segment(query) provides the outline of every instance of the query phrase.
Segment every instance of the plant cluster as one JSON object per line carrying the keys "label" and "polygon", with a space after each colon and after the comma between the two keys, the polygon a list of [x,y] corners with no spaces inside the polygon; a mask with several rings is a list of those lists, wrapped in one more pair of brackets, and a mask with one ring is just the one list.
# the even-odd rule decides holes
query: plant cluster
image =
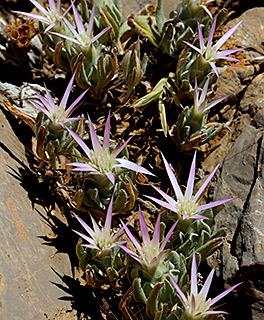
{"label": "plant cluster", "polygon": [[[142,108],[150,104],[157,104],[164,136],[170,135],[175,143],[175,150],[186,152],[206,143],[220,132],[224,125],[218,123],[210,124],[207,120],[210,109],[228,97],[208,101],[215,89],[215,83],[225,69],[224,61],[237,59],[229,56],[242,49],[220,50],[227,39],[234,33],[241,23],[236,24],[215,43],[214,36],[216,28],[227,14],[223,9],[214,19],[208,7],[212,1],[196,0],[182,0],[167,20],[164,15],[162,0],[157,1],[155,16],[131,15],[123,22],[120,0],[72,0],[67,9],[62,8],[60,1],[49,0],[46,9],[35,0],[29,0],[41,13],[15,12],[39,22],[39,33],[47,56],[59,68],[72,75],[60,103],[46,90],[45,96],[36,91],[36,100],[32,101],[39,110],[35,122],[36,152],[40,160],[48,164],[54,170],[61,171],[62,157],[77,182],[74,195],[75,206],[73,214],[80,224],[80,229],[74,231],[81,237],[76,248],[80,267],[85,273],[87,284],[95,288],[109,283],[113,289],[121,287],[123,277],[127,277],[130,285],[128,290],[131,294],[129,300],[125,294],[121,302],[127,311],[130,305],[137,303],[144,306],[142,313],[146,319],[165,320],[189,320],[222,319],[225,312],[216,310],[214,304],[239,285],[234,285],[212,300],[207,298],[213,275],[212,271],[199,291],[197,286],[198,280],[197,269],[199,264],[221,247],[226,233],[225,229],[211,231],[215,216],[231,198],[200,204],[202,198],[219,165],[213,170],[194,195],[196,168],[196,150],[193,157],[186,188],[183,192],[172,167],[161,152],[163,163],[175,194],[171,195],[153,184],[153,189],[163,200],[150,195],[143,196],[163,208],[157,216],[152,236],[146,218],[146,213],[138,206],[138,217],[140,232],[137,237],[131,226],[132,219],[124,222],[124,218],[112,223],[113,216],[131,212],[134,207],[139,194],[136,183],[136,172],[154,177],[152,171],[130,160],[128,146],[133,143],[133,136],[124,142],[110,139],[110,114],[107,109],[107,98],[115,93],[116,86],[125,87],[125,91],[116,97],[117,107],[126,108]],[[107,116],[103,137],[99,136],[89,116],[78,113],[80,103],[88,95]],[[136,91],[148,77],[148,63],[153,57],[164,67],[165,72],[158,72],[149,92]],[[83,92],[68,107],[68,102],[74,79]],[[174,109],[180,110],[173,130],[169,130],[167,116]],[[125,319],[133,318],[126,312],[122,312]],[[85,143],[88,138],[91,142],[91,148]],[[81,218],[84,213],[90,213]]]}

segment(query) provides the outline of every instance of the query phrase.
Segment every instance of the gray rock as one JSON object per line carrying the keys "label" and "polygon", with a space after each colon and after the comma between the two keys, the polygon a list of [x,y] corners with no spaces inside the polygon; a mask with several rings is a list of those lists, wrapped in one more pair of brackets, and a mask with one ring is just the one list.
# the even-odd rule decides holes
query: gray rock
{"label": "gray rock", "polygon": [[226,205],[225,209],[218,214],[215,221],[215,229],[223,227],[227,227],[228,231],[227,238],[227,242],[222,251],[222,277],[225,282],[230,284],[235,282],[244,281],[243,290],[239,293],[248,297],[248,304],[239,307],[245,310],[252,304],[251,309],[252,319],[258,320],[263,319],[263,312],[255,311],[261,309],[260,305],[264,303],[264,202],[264,182],[263,178],[264,164],[264,143],[262,130],[258,129],[253,126],[248,126],[242,133],[236,141],[224,161],[221,167],[218,181],[215,186],[214,199],[221,199],[231,197],[238,197]]}
{"label": "gray rock", "polygon": [[[5,320],[44,319],[51,318],[61,309],[71,310],[71,304],[67,301],[58,300],[64,293],[55,283],[64,286],[63,282],[52,269],[52,268],[61,275],[66,275],[71,276],[71,265],[68,256],[62,253],[56,253],[56,249],[51,246],[44,245],[45,241],[40,237],[48,236],[51,231],[49,226],[41,216],[44,213],[43,208],[37,205],[33,208],[27,192],[23,187],[21,173],[25,174],[30,172],[26,165],[26,159],[24,153],[24,146],[18,140],[3,113],[1,111],[0,124],[1,128],[0,169],[1,178],[0,187],[1,196],[0,201],[0,231],[1,235],[0,250],[1,261],[0,268],[0,297],[1,302],[0,313],[0,319]],[[32,182],[32,190],[37,187]]]}
{"label": "gray rock", "polygon": [[74,266],[78,266],[78,260],[75,254],[75,245],[77,241],[68,225],[66,217],[57,209],[52,210],[52,197],[48,190],[44,189],[29,169],[25,155],[25,147],[18,139],[13,130],[20,132],[20,139],[23,140],[23,135],[26,130],[19,129],[17,121],[12,128],[6,117],[13,118],[11,115],[0,110],[0,177],[0,238],[0,320],[52,320],[81,319],[81,314],[91,315],[93,319],[102,319],[99,310],[90,306],[94,303],[88,288],[80,285],[80,281],[75,279],[76,275]]}
{"label": "gray rock", "polygon": [[240,103],[239,109],[244,113],[249,113],[253,118],[257,113],[258,111],[264,108],[264,73],[261,73],[255,77],[247,88]]}
{"label": "gray rock", "polygon": [[27,116],[35,120],[39,111],[39,109],[32,101],[40,102],[35,92],[36,91],[40,93],[45,97],[46,91],[44,88],[39,85],[35,84],[25,83],[20,87],[13,85],[9,83],[4,83],[0,81],[0,104],[4,106],[4,101],[8,101],[14,108],[23,113]]}

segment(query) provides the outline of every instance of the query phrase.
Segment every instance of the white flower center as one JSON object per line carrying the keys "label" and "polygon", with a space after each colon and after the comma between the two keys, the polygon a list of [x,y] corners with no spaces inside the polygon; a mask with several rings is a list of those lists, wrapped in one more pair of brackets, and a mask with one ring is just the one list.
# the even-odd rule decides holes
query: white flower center
{"label": "white flower center", "polygon": [[216,55],[217,53],[214,47],[210,45],[211,46],[206,47],[203,53],[204,57],[207,61],[212,61],[216,59]]}
{"label": "white flower center", "polygon": [[112,230],[105,230],[103,227],[101,230],[97,232],[94,236],[95,245],[102,251],[111,247],[114,241],[113,242],[113,237],[111,231]]}
{"label": "white flower center", "polygon": [[92,149],[91,151],[90,162],[88,163],[98,171],[102,173],[105,173],[112,172],[112,171],[114,164],[115,159],[111,153],[110,153],[108,148],[103,148],[104,147],[101,148],[95,152]]}
{"label": "white flower center", "polygon": [[53,122],[57,123],[58,122],[64,122],[67,118],[65,111],[65,109],[61,106],[55,106],[55,109],[53,113],[52,114],[52,118]]}
{"label": "white flower center", "polygon": [[201,320],[204,318],[204,313],[208,311],[210,308],[208,304],[211,299],[206,300],[205,296],[202,294],[198,293],[198,294],[194,296],[195,300],[195,305],[194,309],[192,309],[191,304],[192,299],[192,295],[188,295],[186,309],[185,307],[184,317],[185,315],[184,319]]}
{"label": "white flower center", "polygon": [[85,32],[81,32],[83,33],[80,33],[77,40],[78,40],[81,45],[85,47],[86,45],[91,43],[91,39],[89,35]]}
{"label": "white flower center", "polygon": [[145,264],[150,264],[152,260],[158,256],[160,252],[159,244],[157,245],[153,243],[153,240],[149,240],[151,241],[143,242],[141,249],[138,249],[141,259],[147,263]]}
{"label": "white flower center", "polygon": [[190,198],[186,196],[182,196],[184,197],[179,198],[176,203],[176,209],[177,213],[183,216],[186,215],[190,217],[191,217],[196,214],[198,206],[193,196]]}
{"label": "white flower center", "polygon": [[48,14],[46,15],[47,19],[48,20],[50,24],[54,24],[56,21],[60,21],[62,20],[60,12],[58,12],[56,8],[52,9],[52,10],[49,8],[47,8]]}

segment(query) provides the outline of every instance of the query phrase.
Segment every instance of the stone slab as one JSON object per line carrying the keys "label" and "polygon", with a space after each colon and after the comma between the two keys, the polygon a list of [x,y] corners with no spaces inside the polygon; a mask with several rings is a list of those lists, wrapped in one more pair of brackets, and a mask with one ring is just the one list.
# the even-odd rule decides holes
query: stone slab
{"label": "stone slab", "polygon": [[[71,302],[59,299],[66,294],[58,286],[66,286],[58,275],[72,277],[71,264],[66,253],[56,253],[56,248],[47,244],[43,237],[47,237],[52,233],[50,227],[45,219],[46,215],[42,207],[37,205],[33,209],[29,195],[23,186],[25,182],[22,177],[27,175],[30,180],[29,170],[26,162],[24,146],[18,139],[6,118],[4,113],[0,110],[0,174],[1,178],[0,183],[0,262],[0,320],[26,320],[51,319],[62,310],[71,310]],[[36,186],[32,183],[32,192]]]}

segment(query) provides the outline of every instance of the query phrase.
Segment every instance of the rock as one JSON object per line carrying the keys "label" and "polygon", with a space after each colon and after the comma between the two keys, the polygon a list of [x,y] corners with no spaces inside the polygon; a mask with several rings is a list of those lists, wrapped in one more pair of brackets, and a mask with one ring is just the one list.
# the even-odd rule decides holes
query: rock
{"label": "rock", "polygon": [[41,102],[36,95],[35,90],[44,96],[46,95],[46,90],[39,85],[35,84],[25,83],[20,87],[14,85],[9,83],[4,83],[0,81],[0,104],[4,106],[4,101],[7,101],[17,110],[24,113],[27,116],[35,120],[39,112],[39,108],[31,101]]}
{"label": "rock", "polygon": [[[25,148],[15,135],[14,130],[20,133],[19,137],[23,141],[23,135],[29,128],[20,129],[17,121],[12,129],[6,117],[14,119],[11,115],[0,110],[0,125],[1,129],[0,150],[0,173],[1,177],[0,186],[0,206],[1,210],[0,227],[0,234],[1,238],[0,245],[0,320],[18,320],[77,319],[77,313],[80,317],[82,309],[87,307],[87,301],[92,301],[90,291],[80,285],[79,281],[74,279],[73,274],[74,266],[79,265],[75,252],[75,246],[77,239],[67,223],[67,219],[58,211],[48,218],[47,213],[49,202],[44,200],[47,191],[43,189],[28,167],[25,155]],[[101,319],[99,312],[91,308],[86,312],[87,316],[93,312],[93,319]],[[53,197],[47,192],[47,197],[50,201]],[[40,204],[46,203],[47,210]],[[56,236],[53,232],[53,226],[56,230]]]}
{"label": "rock", "polygon": [[[225,96],[229,96],[228,99],[233,99],[237,97],[237,95],[243,91],[246,85],[242,85],[241,80],[238,75],[238,69],[239,69],[238,65],[235,66],[229,66],[227,69],[221,76],[217,81],[217,89],[215,97],[214,95],[214,100],[221,98]],[[253,70],[252,75],[254,72]]]}
{"label": "rock", "polygon": [[[227,238],[227,242],[222,251],[222,277],[225,283],[230,283],[244,281],[243,290],[238,294],[247,296],[246,302],[240,305],[240,316],[246,309],[251,310],[252,315],[250,319],[258,320],[263,319],[263,311],[259,317],[256,308],[264,303],[264,249],[264,205],[263,201],[264,197],[264,182],[263,178],[264,166],[264,147],[263,132],[250,124],[242,133],[235,142],[221,167],[218,181],[215,186],[214,195],[214,199],[221,199],[231,197],[236,197],[238,198],[228,203],[225,209],[218,214],[215,221],[215,230],[226,226],[228,230]],[[232,312],[236,315],[236,310]],[[233,319],[242,319],[238,317]]]}
{"label": "rock", "polygon": [[240,103],[239,110],[240,108],[241,112],[250,114],[251,118],[255,116],[259,110],[263,109],[264,105],[264,73],[263,73],[261,74],[260,74],[255,77],[247,88]]}

